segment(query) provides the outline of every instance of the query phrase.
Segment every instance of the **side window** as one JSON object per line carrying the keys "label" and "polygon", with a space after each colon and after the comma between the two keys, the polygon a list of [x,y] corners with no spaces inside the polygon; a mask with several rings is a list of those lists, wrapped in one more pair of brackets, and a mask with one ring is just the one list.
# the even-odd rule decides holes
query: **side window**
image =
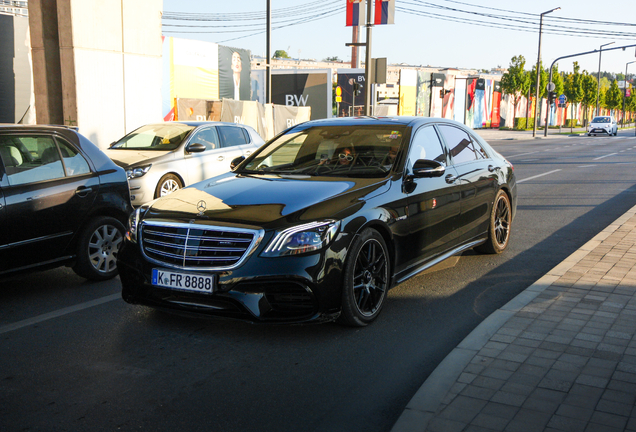
{"label": "side window", "polygon": [[436,130],[433,126],[427,126],[417,130],[410,147],[409,154],[409,166],[411,166],[419,159],[423,159],[434,160],[446,166],[446,156]]}
{"label": "side window", "polygon": [[90,171],[89,165],[82,155],[72,146],[64,141],[57,139],[58,144],[62,155],[67,177],[70,176],[85,174],[89,173]]}
{"label": "side window", "polygon": [[[9,185],[17,185],[60,178],[65,177],[64,169],[58,149],[52,137],[43,136],[37,136],[33,142],[33,137],[25,137],[21,136],[10,139],[6,139],[0,140],[0,153],[7,171]],[[30,151],[23,145],[22,140],[29,140],[31,145],[36,150]]]}
{"label": "side window", "polygon": [[450,154],[452,157],[454,164],[459,164],[485,158],[484,157],[483,149],[471,139],[469,135],[464,131],[456,127],[445,125],[439,125],[440,130],[449,149]]}
{"label": "side window", "polygon": [[199,143],[205,145],[206,150],[218,149],[220,147],[219,142],[219,137],[217,133],[216,128],[210,127],[205,129],[197,131],[192,137],[189,142],[192,143]]}
{"label": "side window", "polygon": [[246,144],[248,143],[243,128],[234,126],[218,126],[218,131],[221,138],[222,147],[229,147]]}

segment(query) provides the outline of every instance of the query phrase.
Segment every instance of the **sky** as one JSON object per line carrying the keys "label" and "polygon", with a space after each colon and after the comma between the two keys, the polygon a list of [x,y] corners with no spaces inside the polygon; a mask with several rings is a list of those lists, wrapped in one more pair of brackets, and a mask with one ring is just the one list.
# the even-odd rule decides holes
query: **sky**
{"label": "sky", "polygon": [[[524,55],[528,71],[537,62],[539,35],[539,14],[560,7],[557,11],[544,15],[541,54],[545,68],[559,57],[596,50],[602,45],[611,44],[603,47],[601,70],[616,73],[625,73],[626,63],[636,60],[636,47],[612,50],[612,48],[636,44],[636,0],[617,0],[605,2],[594,0],[535,0],[531,1],[505,0],[396,0],[395,24],[372,27],[372,58],[386,57],[390,64],[403,63],[407,65],[491,70],[496,67],[508,67],[513,56]],[[220,1],[216,0],[163,0],[164,17],[163,35],[179,38],[201,40],[251,50],[253,55],[266,55],[265,15],[267,0]],[[344,44],[352,40],[352,28],[345,26],[345,0],[271,0],[272,18],[271,51],[284,50],[293,58],[320,60],[336,56],[342,60],[351,61],[351,49]],[[572,71],[572,63],[577,60],[582,70],[597,73],[599,65],[599,52],[557,62],[560,71]],[[167,16],[178,17],[217,19],[216,21],[168,20]],[[360,43],[366,41],[366,27],[361,27]],[[217,26],[213,29],[196,27],[174,27],[180,25]],[[628,74],[636,73],[636,63],[628,65]],[[359,54],[364,59],[364,47]],[[597,22],[612,23],[603,26]],[[578,22],[570,19],[590,21]]]}

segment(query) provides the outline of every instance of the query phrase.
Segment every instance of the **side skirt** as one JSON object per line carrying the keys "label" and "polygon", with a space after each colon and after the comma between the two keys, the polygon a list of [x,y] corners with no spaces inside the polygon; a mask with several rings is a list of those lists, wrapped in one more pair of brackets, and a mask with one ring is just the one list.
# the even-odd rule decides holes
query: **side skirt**
{"label": "side skirt", "polygon": [[469,242],[464,244],[441,255],[421,265],[414,270],[405,275],[395,280],[395,285],[399,284],[416,275],[428,269],[453,256],[475,247],[483,243],[486,239],[485,238],[478,240]]}

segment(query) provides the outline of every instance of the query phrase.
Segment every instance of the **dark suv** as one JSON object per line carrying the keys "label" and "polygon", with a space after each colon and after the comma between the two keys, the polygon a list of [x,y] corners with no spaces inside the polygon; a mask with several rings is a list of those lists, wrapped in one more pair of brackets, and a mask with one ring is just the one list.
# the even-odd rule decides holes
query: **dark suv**
{"label": "dark suv", "polygon": [[0,261],[0,277],[19,272],[69,265],[79,275],[92,280],[106,280],[117,275],[116,256],[123,239],[125,222],[132,209],[126,173],[108,158],[99,148],[73,129],[57,126],[0,125]]}

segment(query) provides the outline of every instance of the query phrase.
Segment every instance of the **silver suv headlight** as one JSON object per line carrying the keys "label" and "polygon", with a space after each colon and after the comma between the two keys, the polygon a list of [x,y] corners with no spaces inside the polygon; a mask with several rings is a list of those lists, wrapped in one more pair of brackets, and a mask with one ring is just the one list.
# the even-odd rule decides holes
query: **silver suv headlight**
{"label": "silver suv headlight", "polygon": [[296,255],[313,252],[323,248],[330,244],[340,228],[340,221],[331,220],[325,221],[318,221],[288,228],[277,233],[260,255],[264,257],[274,257]]}

